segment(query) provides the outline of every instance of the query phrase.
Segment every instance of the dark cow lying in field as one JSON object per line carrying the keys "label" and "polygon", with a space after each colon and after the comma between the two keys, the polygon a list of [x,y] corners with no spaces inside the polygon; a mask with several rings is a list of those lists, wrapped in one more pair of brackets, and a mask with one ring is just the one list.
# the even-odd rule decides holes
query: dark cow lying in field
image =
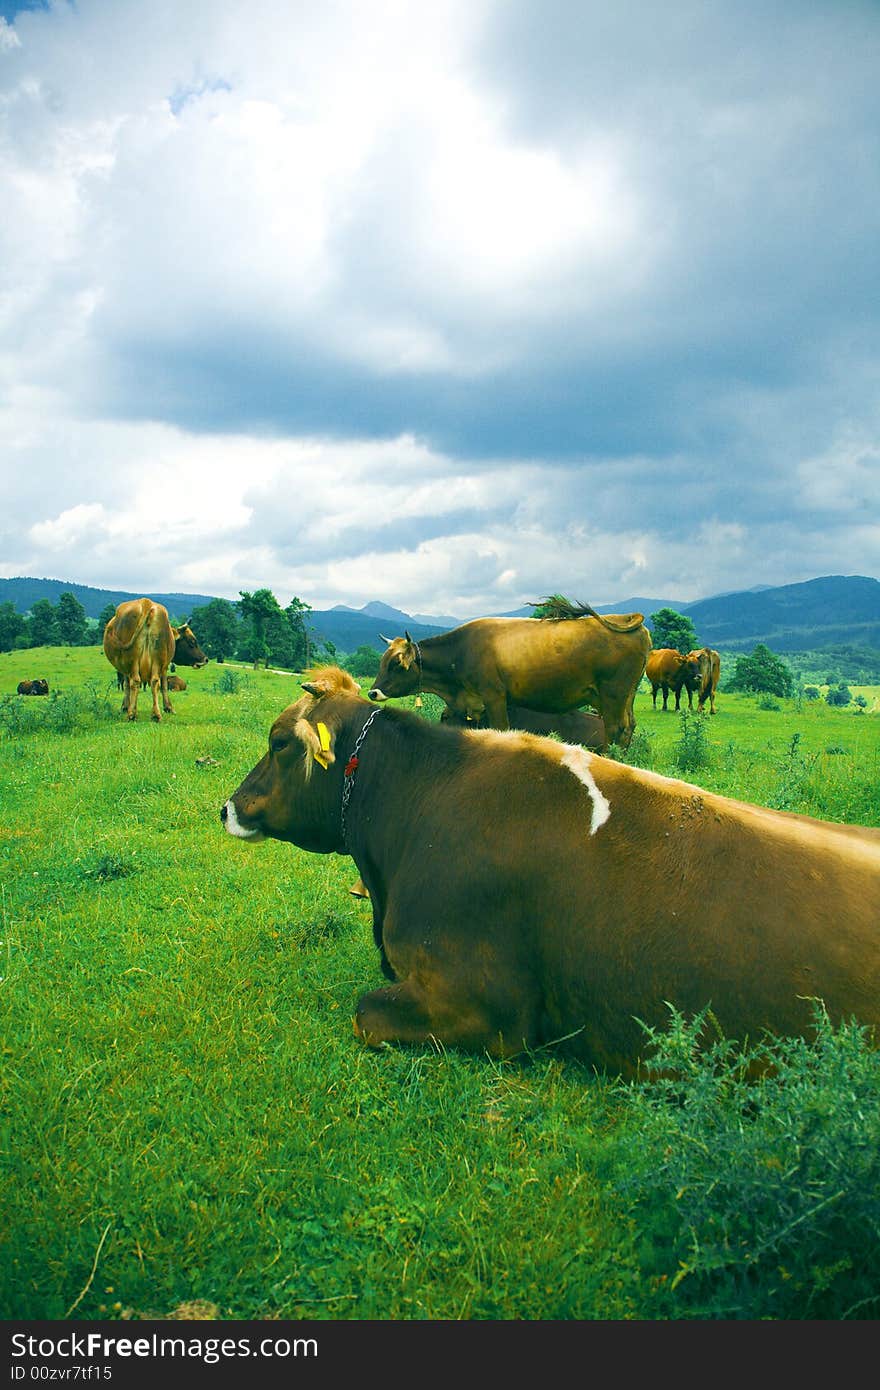
{"label": "dark cow lying in field", "polygon": [[665,713],[668,708],[668,696],[671,690],[675,696],[675,710],[679,711],[682,688],[686,690],[689,708],[693,708],[692,693],[699,685],[700,674],[698,662],[695,658],[683,655],[674,649],[660,648],[651,651],[647,659],[645,675],[651,686],[653,706],[655,710],[658,690],[662,690],[662,709]]}
{"label": "dark cow lying in field", "polygon": [[[267,752],[220,810],[228,833],[248,841],[277,838],[317,853],[350,854],[369,892],[383,971],[393,983],[359,998],[355,1032],[368,1045],[431,1040],[504,1057],[555,1042],[591,1065],[632,1075],[645,1043],[638,1019],[661,1028],[668,1019],[667,1001],[689,1014],[710,1005],[725,1036],[740,1040],[808,1032],[812,1021],[811,997],[822,997],[832,1020],[853,1017],[868,1025],[880,1025],[880,830],[838,825],[745,804],[557,742],[518,731],[464,731],[364,701],[348,673],[327,667],[303,683],[304,695],[274,720]],[[712,911],[699,909],[709,882]]]}
{"label": "dark cow lying in field", "polygon": [[141,685],[150,685],[152,693],[152,720],[160,721],[159,692],[161,688],[164,710],[169,714],[174,712],[169,693],[169,668],[172,662],[198,669],[209,661],[187,623],[172,628],[165,606],[146,598],[121,603],[104,631],[103,648],[107,658],[124,681],[125,691],[122,708],[130,721],[137,718],[138,693]]}
{"label": "dark cow lying in field", "polygon": [[[566,742],[579,744],[587,748],[601,752],[607,745],[603,720],[597,715],[578,710],[556,715],[544,714],[518,706],[508,705],[509,728],[547,736],[557,736]],[[470,720],[464,715],[447,705],[440,715],[441,722],[472,729],[486,726],[477,721]]]}
{"label": "dark cow lying in field", "polygon": [[482,618],[417,643],[408,634],[389,640],[369,696],[376,702],[424,690],[437,694],[459,715],[497,730],[509,728],[508,705],[514,705],[553,715],[592,705],[603,718],[607,740],[628,747],[634,727],[633,701],[652,643],[641,614],[599,616],[589,605],[574,606],[555,598],[552,615],[539,618]]}
{"label": "dark cow lying in field", "polygon": [[36,680],[23,681],[18,684],[17,693],[21,695],[48,695],[49,691],[49,687],[48,682],[44,679],[34,679]]}
{"label": "dark cow lying in field", "polygon": [[698,712],[702,712],[707,698],[710,703],[710,713],[715,714],[715,696],[720,676],[720,657],[718,652],[707,647],[689,652],[688,659],[697,661],[699,669],[698,700]]}

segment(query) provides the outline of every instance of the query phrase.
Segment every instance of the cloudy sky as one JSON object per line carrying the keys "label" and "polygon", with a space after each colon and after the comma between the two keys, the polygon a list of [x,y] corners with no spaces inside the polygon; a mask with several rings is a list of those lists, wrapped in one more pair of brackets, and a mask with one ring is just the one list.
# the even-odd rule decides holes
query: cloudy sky
{"label": "cloudy sky", "polygon": [[723,590],[843,573],[880,576],[880,9],[874,0],[417,0],[12,0],[0,9],[0,576],[31,575],[145,592],[173,590],[225,595],[263,586],[321,607],[380,599],[411,611],[473,615],[507,610],[556,590],[599,605],[638,594],[691,600]]}

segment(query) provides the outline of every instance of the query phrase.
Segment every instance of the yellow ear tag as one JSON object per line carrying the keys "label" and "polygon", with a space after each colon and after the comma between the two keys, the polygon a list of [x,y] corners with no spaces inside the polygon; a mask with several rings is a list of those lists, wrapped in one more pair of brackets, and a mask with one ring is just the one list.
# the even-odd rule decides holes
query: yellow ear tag
{"label": "yellow ear tag", "polygon": [[423,703],[420,695],[417,695],[415,699],[414,704],[416,708],[421,708]]}
{"label": "yellow ear tag", "polygon": [[330,748],[330,736],[328,728],[324,723],[319,721],[317,724],[317,729],[321,751],[314,754],[315,759],[326,771],[329,767],[329,761],[326,755]]}

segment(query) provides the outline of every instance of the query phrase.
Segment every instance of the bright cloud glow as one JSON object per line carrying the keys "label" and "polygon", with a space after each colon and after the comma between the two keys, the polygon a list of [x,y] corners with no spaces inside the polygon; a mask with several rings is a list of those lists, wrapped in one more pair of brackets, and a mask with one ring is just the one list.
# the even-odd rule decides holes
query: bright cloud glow
{"label": "bright cloud glow", "polygon": [[880,14],[870,6],[666,7],[662,36],[648,2],[613,8],[597,0],[440,0],[428,7],[397,0],[181,5],[175,0],[63,0],[0,22],[0,523],[0,574],[49,575],[111,588],[215,592],[229,597],[265,585],[318,606],[381,599],[414,612],[502,612],[556,590],[600,605],[651,592],[693,599],[716,591],[839,573],[880,573],[877,239],[880,234],[880,121],[877,108]]}

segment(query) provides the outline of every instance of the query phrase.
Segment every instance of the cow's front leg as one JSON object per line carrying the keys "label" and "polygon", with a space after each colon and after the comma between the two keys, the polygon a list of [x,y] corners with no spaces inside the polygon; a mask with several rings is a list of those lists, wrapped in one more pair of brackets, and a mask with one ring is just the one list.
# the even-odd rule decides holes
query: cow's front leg
{"label": "cow's front leg", "polygon": [[411,977],[401,983],[370,992],[359,999],[354,1022],[354,1032],[368,1047],[379,1048],[384,1043],[432,1043],[475,1051],[483,1051],[500,1058],[515,1055],[536,1042],[532,1028],[524,1027],[513,1011],[503,1019],[493,1017],[482,1002],[474,998],[450,1000],[441,982],[433,988],[415,982]]}

